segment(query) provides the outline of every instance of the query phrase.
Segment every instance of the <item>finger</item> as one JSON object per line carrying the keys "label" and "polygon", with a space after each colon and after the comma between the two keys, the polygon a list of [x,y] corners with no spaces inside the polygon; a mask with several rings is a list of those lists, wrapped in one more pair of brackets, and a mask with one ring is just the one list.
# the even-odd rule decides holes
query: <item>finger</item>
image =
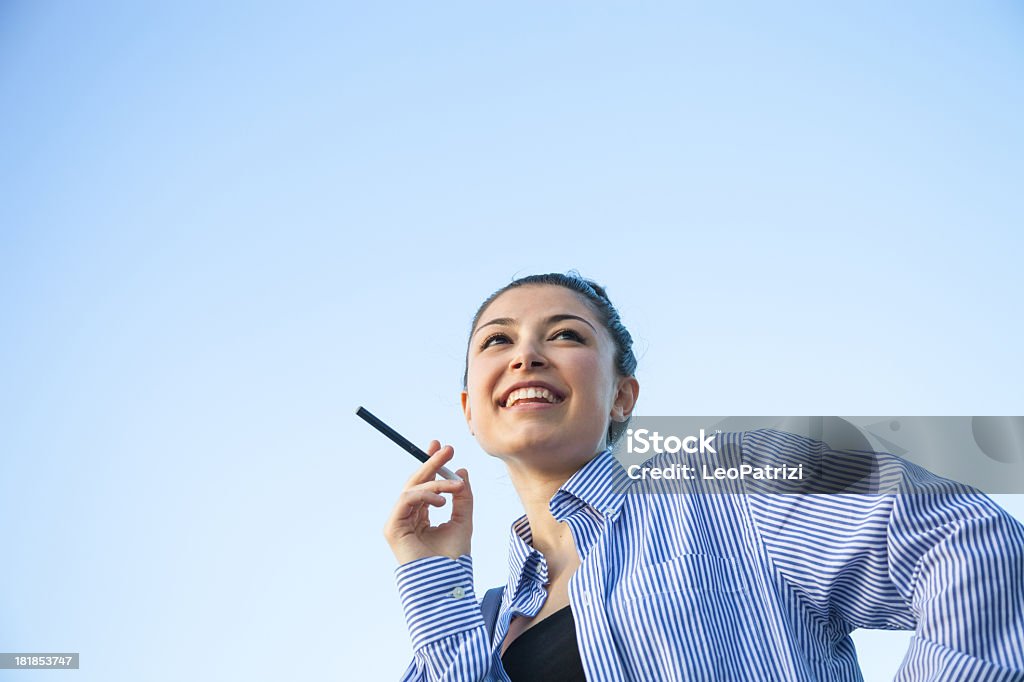
{"label": "finger", "polygon": [[446,501],[442,495],[425,489],[411,490],[403,492],[398,501],[392,515],[392,519],[401,525],[414,521],[417,515],[427,505],[440,507],[445,505]]}
{"label": "finger", "polygon": [[453,492],[452,497],[453,506],[451,518],[452,521],[461,522],[471,521],[473,510],[473,495],[468,473],[465,467],[457,470],[457,475],[463,480],[464,484],[461,489]]}
{"label": "finger", "polygon": [[410,491],[410,494],[414,495],[412,502],[412,504],[428,505],[432,506],[441,507],[446,504],[446,500],[442,495],[428,491]]}
{"label": "finger", "polygon": [[432,480],[436,478],[441,467],[453,458],[454,454],[454,450],[450,445],[443,448],[437,449],[430,456],[427,462],[423,463],[408,480],[405,487],[408,488],[421,483]]}
{"label": "finger", "polygon": [[461,492],[465,487],[464,481],[453,481],[445,479],[436,479],[431,481],[427,481],[410,487],[406,490],[426,490],[436,493],[449,493],[456,494]]}
{"label": "finger", "polygon": [[429,505],[420,505],[413,520],[413,527],[418,531],[424,530],[430,527],[429,510]]}
{"label": "finger", "polygon": [[407,489],[417,484],[433,480],[437,476],[439,469],[454,457],[454,449],[449,444],[443,448],[438,449],[429,457],[428,461],[422,464],[408,480],[405,487]]}

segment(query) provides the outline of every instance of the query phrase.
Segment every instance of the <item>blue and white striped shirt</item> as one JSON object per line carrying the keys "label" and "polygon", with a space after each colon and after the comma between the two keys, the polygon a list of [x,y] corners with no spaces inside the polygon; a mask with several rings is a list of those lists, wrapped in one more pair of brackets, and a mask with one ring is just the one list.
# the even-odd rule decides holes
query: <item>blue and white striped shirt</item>
{"label": "blue and white striped shirt", "polygon": [[[989,499],[892,455],[878,454],[882,474],[900,479],[899,494],[658,494],[659,482],[633,481],[608,449],[583,466],[556,492],[549,505],[554,518],[569,525],[582,561],[568,588],[584,670],[590,680],[809,680],[834,682],[863,680],[850,633],[857,628],[916,630],[897,680],[1024,681],[1024,527]],[[523,516],[511,526],[508,581],[491,642],[474,592],[471,558],[430,557],[404,564],[395,571],[415,656],[404,677],[404,681],[508,680],[500,661],[501,645],[514,615],[535,616],[546,598],[547,567],[544,557],[532,547],[528,520]],[[821,450],[822,443],[771,429],[719,435],[719,453],[738,453],[749,460],[800,459]]]}

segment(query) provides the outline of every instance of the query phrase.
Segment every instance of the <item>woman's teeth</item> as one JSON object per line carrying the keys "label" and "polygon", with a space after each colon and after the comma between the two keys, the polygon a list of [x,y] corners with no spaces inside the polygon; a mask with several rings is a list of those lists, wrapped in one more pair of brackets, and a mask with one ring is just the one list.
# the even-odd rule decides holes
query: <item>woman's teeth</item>
{"label": "woman's teeth", "polygon": [[548,402],[557,403],[563,400],[546,388],[531,386],[528,388],[518,388],[511,392],[505,402],[505,407],[510,408],[517,402],[521,400],[530,400],[533,402]]}
{"label": "woman's teeth", "polygon": [[530,399],[539,399],[545,402],[558,404],[563,401],[547,389],[540,387],[530,387],[513,390],[509,395],[504,407],[511,407],[518,401]]}

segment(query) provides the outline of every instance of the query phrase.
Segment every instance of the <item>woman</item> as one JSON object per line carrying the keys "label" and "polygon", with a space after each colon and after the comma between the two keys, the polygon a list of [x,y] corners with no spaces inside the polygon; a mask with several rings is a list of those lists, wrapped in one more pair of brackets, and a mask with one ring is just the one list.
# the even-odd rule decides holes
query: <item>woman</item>
{"label": "woman", "polygon": [[[859,627],[917,630],[898,678],[910,680],[1024,680],[1024,528],[983,495],[952,495],[942,480],[904,461],[889,461],[904,489],[934,493],[913,495],[659,495],[628,478],[609,448],[626,426],[639,394],[630,337],[602,288],[575,275],[550,274],[518,279],[486,299],[473,320],[461,401],[469,429],[486,452],[503,460],[526,512],[511,528],[508,578],[491,638],[473,589],[471,545],[473,495],[467,470],[458,471],[464,482],[435,479],[436,471],[454,457],[452,448],[431,442],[431,458],[407,483],[384,531],[399,564],[397,579],[416,654],[405,680],[861,680],[850,632]],[[719,435],[718,451],[753,458],[779,454],[798,458],[819,451],[821,443],[769,431]],[[450,492],[454,508],[449,522],[430,527],[428,506],[442,506]]]}

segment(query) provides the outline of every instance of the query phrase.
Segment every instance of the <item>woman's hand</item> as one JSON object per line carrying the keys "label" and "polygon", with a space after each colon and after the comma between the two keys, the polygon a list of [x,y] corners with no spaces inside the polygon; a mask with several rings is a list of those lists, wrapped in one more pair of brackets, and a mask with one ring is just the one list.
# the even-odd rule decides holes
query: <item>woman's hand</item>
{"label": "woman's hand", "polygon": [[[428,448],[429,459],[407,482],[384,528],[384,535],[399,563],[404,564],[417,559],[432,556],[447,556],[454,559],[464,554],[469,555],[471,546],[473,497],[466,469],[460,469],[456,472],[464,481],[436,479],[437,471],[455,456],[450,444],[441,449],[439,441],[433,440]],[[453,509],[450,520],[437,526],[431,526],[428,513],[429,506],[444,507],[443,491],[452,494]]]}

